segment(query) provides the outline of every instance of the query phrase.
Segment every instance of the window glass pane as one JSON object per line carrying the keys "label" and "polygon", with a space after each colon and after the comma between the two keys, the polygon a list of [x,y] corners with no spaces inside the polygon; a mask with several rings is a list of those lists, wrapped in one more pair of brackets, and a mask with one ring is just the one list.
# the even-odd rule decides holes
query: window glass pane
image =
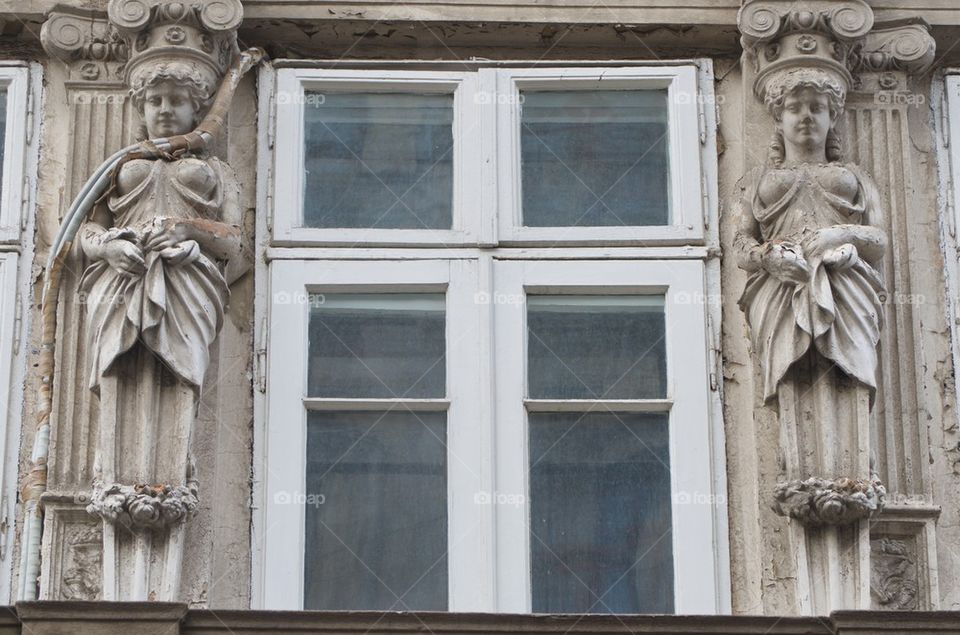
{"label": "window glass pane", "polygon": [[445,398],[445,319],[444,298],[443,294],[316,294],[311,296],[311,308],[309,324],[309,350],[308,395],[312,397],[370,398]]}
{"label": "window glass pane", "polygon": [[375,93],[307,93],[305,101],[305,178],[304,223],[307,227],[346,228],[448,229],[452,227],[453,171],[453,94],[426,95]]}
{"label": "window glass pane", "polygon": [[529,415],[531,536],[533,612],[546,613],[672,613],[674,609],[671,522],[671,500],[667,414],[541,413]]}
{"label": "window glass pane", "polygon": [[522,91],[521,143],[522,199],[523,226],[641,226],[669,224],[668,113],[666,90],[608,90],[604,91]]}
{"label": "window glass pane", "polygon": [[308,421],[307,455],[304,608],[336,610],[447,610],[447,513],[445,413],[383,412],[311,412]]}
{"label": "window glass pane", "polygon": [[527,298],[528,360],[528,393],[531,398],[558,399],[629,399],[662,398],[666,397],[666,359],[664,305],[663,296],[532,296]]}

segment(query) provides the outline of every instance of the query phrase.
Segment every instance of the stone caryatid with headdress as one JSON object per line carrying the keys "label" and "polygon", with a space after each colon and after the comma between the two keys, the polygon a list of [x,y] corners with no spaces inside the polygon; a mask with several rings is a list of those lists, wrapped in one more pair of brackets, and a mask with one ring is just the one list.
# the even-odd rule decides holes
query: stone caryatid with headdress
{"label": "stone caryatid with headdress", "polygon": [[[230,283],[250,266],[243,243],[237,182],[229,166],[198,146],[177,154],[126,161],[116,173],[113,189],[80,230],[80,245],[91,262],[81,282],[87,310],[88,344],[92,350],[89,386],[101,397],[96,479],[89,511],[104,521],[104,599],[177,599],[185,521],[198,507],[198,490],[189,460],[189,445],[213,342],[223,323]],[[143,138],[155,140],[193,132],[202,118],[237,51],[235,30],[243,14],[239,1],[173,2],[162,0],[110,0],[108,17],[126,41],[130,56],[124,71],[133,105],[144,121]]]}
{"label": "stone caryatid with headdress", "polygon": [[881,200],[873,180],[858,165],[844,161],[838,131],[852,77],[850,70],[860,41],[874,25],[872,11],[860,0],[803,3],[751,2],[742,7],[740,18],[744,46],[755,66],[754,90],[774,119],[775,131],[767,162],[748,173],[742,182],[736,250],[739,265],[750,274],[740,303],[750,326],[754,353],[759,362],[763,401],[779,400],[781,414],[809,421],[804,429],[784,435],[802,446],[816,437],[832,446],[808,452],[799,446],[793,481],[779,485],[776,494],[777,511],[808,524],[848,524],[875,512],[882,501],[882,488],[857,461],[856,416],[864,393],[871,401],[876,388],[884,284],[879,270],[888,240],[880,226]]}
{"label": "stone caryatid with headdress", "polygon": [[736,261],[749,275],[740,303],[749,324],[763,405],[775,409],[779,420],[781,477],[772,494],[773,510],[796,521],[791,525],[800,611],[821,615],[837,609],[869,608],[869,530],[864,520],[882,510],[885,492],[870,461],[870,414],[878,382],[878,350],[886,290],[880,270],[889,240],[883,228],[883,200],[873,179],[858,165],[844,160],[841,128],[847,94],[857,80],[853,73],[882,61],[914,67],[932,57],[931,40],[914,25],[874,32],[874,12],[864,0],[747,0],[737,18],[754,91],[772,117],[775,131],[766,161],[743,176],[737,209],[739,224],[735,242]]}

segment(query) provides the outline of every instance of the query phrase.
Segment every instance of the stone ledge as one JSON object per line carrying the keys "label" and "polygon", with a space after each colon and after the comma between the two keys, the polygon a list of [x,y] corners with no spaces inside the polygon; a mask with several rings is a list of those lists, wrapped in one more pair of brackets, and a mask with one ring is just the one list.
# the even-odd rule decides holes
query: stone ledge
{"label": "stone ledge", "polygon": [[960,632],[960,612],[935,611],[927,612],[840,611],[826,617],[698,616],[524,615],[461,613],[435,613],[215,610],[188,609],[185,604],[145,602],[67,602],[39,601],[18,604],[14,607],[0,607],[0,635],[59,635],[65,633],[80,633],[94,635],[209,635],[219,634],[264,635],[279,633],[351,634],[383,635],[430,632],[434,635],[552,634],[656,633],[662,635],[822,635],[872,634],[941,635]]}
{"label": "stone ledge", "polygon": [[215,633],[234,633],[246,635],[265,635],[279,632],[302,633],[321,633],[385,635],[395,633],[429,632],[435,635],[515,633],[533,634],[542,633],[588,633],[592,635],[607,633],[654,633],[666,635],[722,634],[769,635],[787,634],[794,635],[832,634],[831,630],[818,618],[784,618],[749,616],[656,616],[451,614],[447,613],[299,612],[225,611],[193,610],[188,613],[181,632],[193,635],[211,635]]}
{"label": "stone ledge", "polygon": [[919,612],[903,611],[873,611],[869,612],[851,611],[836,611],[830,617],[837,635],[876,633],[903,633],[911,635],[939,635],[960,633],[960,612],[942,611]]}
{"label": "stone ledge", "polygon": [[[95,635],[174,635],[180,631],[179,626],[187,612],[186,604],[151,602],[91,602],[69,601],[38,601],[20,603],[8,610],[19,618],[22,629],[10,630],[9,634],[21,632],[25,635],[61,635],[65,633],[81,633]],[[4,630],[0,621],[0,635],[7,635],[8,631]]]}
{"label": "stone ledge", "polygon": [[188,610],[187,605],[174,603],[68,602],[39,601],[18,604],[14,607],[0,607],[0,635],[50,635],[66,633],[81,633],[95,635],[211,635],[215,634],[264,635],[277,633],[360,634],[380,635],[429,632],[436,635],[518,633],[525,634],[563,633],[601,635],[605,633],[656,633],[662,635],[818,635],[875,634],[940,635],[960,632],[960,612],[905,612],[849,611],[836,612],[829,617],[705,616],[518,615],[462,613],[337,612],[312,611]]}

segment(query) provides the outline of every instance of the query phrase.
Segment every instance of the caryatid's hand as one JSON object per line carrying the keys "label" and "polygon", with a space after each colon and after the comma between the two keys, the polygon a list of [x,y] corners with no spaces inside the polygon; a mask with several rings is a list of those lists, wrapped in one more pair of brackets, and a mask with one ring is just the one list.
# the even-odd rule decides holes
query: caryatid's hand
{"label": "caryatid's hand", "polygon": [[145,266],[143,252],[135,243],[123,238],[114,238],[103,243],[103,257],[111,267],[126,277],[134,277],[144,274]]}
{"label": "caryatid's hand", "polygon": [[761,258],[761,263],[765,270],[782,282],[797,284],[805,283],[810,279],[811,269],[803,254],[801,248],[796,244],[784,241],[771,241],[764,246]]}

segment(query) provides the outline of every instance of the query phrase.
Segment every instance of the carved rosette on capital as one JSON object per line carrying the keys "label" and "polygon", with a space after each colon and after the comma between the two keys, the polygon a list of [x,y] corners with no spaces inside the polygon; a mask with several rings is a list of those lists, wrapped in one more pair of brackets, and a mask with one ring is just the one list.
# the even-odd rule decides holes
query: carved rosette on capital
{"label": "carved rosette on capital", "polygon": [[870,608],[870,541],[866,519],[882,511],[886,492],[871,463],[870,418],[878,383],[878,353],[886,288],[881,272],[889,238],[884,228],[883,198],[871,176],[858,164],[844,161],[841,127],[848,93],[856,87],[864,91],[863,77],[873,73],[916,72],[932,62],[933,44],[921,23],[891,24],[874,31],[874,13],[864,0],[747,0],[738,17],[746,65],[752,75],[754,92],[772,116],[775,131],[767,160],[742,178],[735,249],[738,265],[750,274],[740,304],[750,326],[753,354],[757,358],[763,407],[775,410],[779,421],[782,474],[772,493],[774,512],[790,519],[796,570],[798,612],[817,615],[840,609]]}

